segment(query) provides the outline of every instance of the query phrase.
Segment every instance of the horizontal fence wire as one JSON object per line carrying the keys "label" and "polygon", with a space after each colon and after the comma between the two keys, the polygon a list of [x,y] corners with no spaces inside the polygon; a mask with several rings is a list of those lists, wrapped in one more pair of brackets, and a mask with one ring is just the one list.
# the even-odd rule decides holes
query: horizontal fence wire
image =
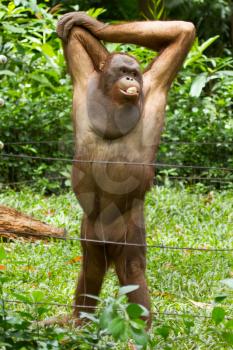
{"label": "horizontal fence wire", "polygon": [[35,237],[49,239],[72,241],[84,242],[96,244],[104,244],[115,245],[126,246],[143,247],[151,249],[155,249],[176,250],[190,251],[211,252],[233,252],[233,248],[217,248],[197,247],[188,247],[174,246],[170,246],[162,244],[151,244],[131,243],[127,242],[123,241],[124,242],[105,240],[99,240],[77,237],[67,237],[67,235],[61,236],[53,235],[49,233],[39,234],[35,232],[16,232],[12,230],[0,230],[0,235],[7,234],[13,234],[23,238],[23,235],[31,237]]}
{"label": "horizontal fence wire", "polygon": [[[229,183],[233,182],[233,177],[232,179],[228,179],[209,177],[204,178],[206,177],[186,176],[188,177],[182,176],[168,176],[164,175],[162,180],[166,179],[167,177],[170,180],[178,180],[194,181],[205,181],[221,183]],[[163,176],[159,174],[158,176],[162,177]],[[159,180],[158,177],[155,179]]]}
{"label": "horizontal fence wire", "polygon": [[4,153],[0,156],[4,158],[9,158],[34,160],[53,161],[65,162],[66,163],[97,164],[108,165],[106,164],[120,165],[143,166],[152,166],[160,168],[171,168],[175,169],[176,168],[189,169],[212,170],[219,170],[233,172],[233,168],[223,167],[210,167],[198,165],[193,165],[171,164],[166,163],[146,162],[138,162],[120,161],[98,160],[92,159],[94,160],[87,160],[75,159],[56,157],[49,157],[31,156],[23,154],[10,154]]}
{"label": "horizontal fence wire", "polygon": [[[140,244],[136,243],[119,242],[102,240],[103,241],[98,240],[82,238],[76,238],[64,236],[58,236],[49,234],[43,234],[43,235],[35,233],[21,232],[21,238],[22,235],[34,237],[44,238],[48,239],[49,238],[60,240],[68,240],[93,243],[98,244],[106,244],[134,246],[142,246],[148,248],[166,249],[175,250],[205,251],[206,252],[229,252],[233,251],[233,248],[217,248],[195,247],[191,247],[169,246],[161,244],[155,245]],[[206,169],[215,169],[222,170],[233,171],[233,169],[229,168],[207,167],[198,166],[176,165],[156,163],[142,163],[114,161],[96,160],[84,160],[61,158],[43,157],[22,155],[8,154],[2,154],[3,157],[10,157],[28,159],[36,159],[52,161],[58,161],[76,163],[86,163],[109,164],[138,165],[149,166],[174,167]],[[192,179],[215,181],[217,182],[223,179],[217,179],[198,177],[188,177]],[[0,233],[11,233],[17,235],[17,232],[13,231],[4,231],[0,230]],[[188,179],[185,177],[180,177],[170,176],[169,179]],[[50,178],[53,179],[65,180],[65,177],[58,177],[54,178]],[[23,181],[18,183],[24,183],[31,182],[31,180],[27,181]],[[224,183],[229,181],[224,180]]]}
{"label": "horizontal fence wire", "polygon": [[[4,153],[0,155],[5,158],[14,158],[50,161],[57,161],[73,163],[83,163],[110,164],[142,166],[151,166],[163,168],[175,168],[209,170],[233,171],[233,168],[221,167],[210,167],[195,165],[187,165],[159,163],[129,162],[97,160],[85,160],[62,158],[31,156],[19,154],[10,154]],[[23,232],[20,233],[26,236],[44,238],[48,239],[49,238],[57,240],[74,241],[84,242],[96,244],[108,244],[126,246],[137,246],[152,249],[178,250],[185,251],[214,252],[232,252],[233,248],[216,248],[194,247],[171,246],[160,244],[155,245],[153,244],[148,245],[144,244],[109,241],[103,241],[78,237],[57,236],[49,234],[42,234]],[[0,303],[7,304],[44,305],[71,308],[100,309],[99,307],[65,304],[54,302],[33,302],[4,299],[1,299]],[[178,141],[170,141],[162,140],[161,144],[188,145],[199,146],[204,145],[227,146],[233,144],[233,142],[224,142],[220,141],[212,142],[200,142]],[[170,180],[211,181],[209,182],[227,183],[233,181],[232,179],[212,178],[197,177],[163,176]],[[176,317],[189,317],[205,319],[213,319],[209,316],[189,313],[181,313],[166,311],[156,311],[151,314],[157,316],[158,315]],[[15,145],[38,144],[71,144],[75,142],[72,140],[55,140],[53,141],[29,141],[5,143],[6,146]],[[9,185],[15,185],[36,182],[39,180],[26,180],[17,182],[9,183]],[[65,180],[68,178],[62,177],[50,177],[45,180]],[[16,235],[18,234],[14,231],[9,231],[0,230],[0,233],[12,233]],[[227,321],[231,319],[226,316]],[[19,237],[23,237],[19,233]],[[6,186],[8,184],[2,184]]]}
{"label": "horizontal fence wire", "polygon": [[222,141],[210,142],[206,141],[200,142],[182,141],[161,141],[160,145],[161,144],[165,144],[186,145],[196,145],[200,146],[205,145],[222,146],[226,146],[231,145],[233,144],[233,141],[227,142]]}
{"label": "horizontal fence wire", "polygon": [[74,143],[74,141],[72,140],[54,140],[48,141],[44,140],[40,141],[30,141],[30,140],[28,141],[11,142],[2,143],[6,146],[16,145],[20,145],[35,144],[35,145],[40,144],[59,144],[59,143],[63,144],[67,144]]}
{"label": "horizontal fence wire", "polygon": [[[51,306],[55,306],[74,309],[75,308],[97,310],[101,310],[101,306],[88,306],[73,304],[68,304],[53,302],[38,302],[24,301],[14,300],[4,299],[0,299],[0,303],[11,304],[21,304],[38,306],[43,305]],[[189,313],[179,313],[167,311],[163,311],[163,312],[157,310],[151,313],[155,316],[158,315],[170,316],[179,317],[189,317],[207,319],[212,319],[212,317],[210,316],[197,314]],[[224,319],[231,320],[231,318],[227,317]],[[228,305],[224,304],[223,306],[231,306],[233,305]]]}
{"label": "horizontal fence wire", "polygon": [[[155,181],[158,182],[163,182],[167,180],[172,181],[184,181],[188,182],[197,181],[206,181],[221,184],[233,183],[233,178],[231,179],[218,178],[210,177],[204,177],[184,176],[171,176],[162,174],[158,174],[160,175],[155,176]],[[0,180],[0,189],[4,187],[17,186],[24,185],[33,183],[38,184],[42,181],[46,180],[49,181],[65,181],[67,180],[69,181],[72,180],[68,177],[61,176],[59,177],[44,177],[41,179],[39,178],[35,179],[27,180],[12,182],[2,183]]]}
{"label": "horizontal fence wire", "polygon": [[[222,141],[224,140],[216,141],[200,141],[202,142],[194,141],[171,141],[164,139],[162,139],[160,143],[161,144],[189,145],[201,145],[199,146],[206,145],[227,146],[233,144],[233,141]],[[3,142],[5,146],[16,145],[35,144],[59,144],[59,143],[63,144],[67,144],[74,143],[74,140],[46,140],[36,141],[28,140],[28,141],[8,142],[5,143]]]}
{"label": "horizontal fence wire", "polygon": [[51,181],[58,181],[69,180],[68,178],[63,176],[64,177],[58,176],[60,177],[56,176],[58,177],[43,177],[41,180],[40,178],[28,180],[19,181],[15,182],[1,183],[1,180],[0,183],[0,188],[4,186],[5,187],[12,186],[16,186],[25,184],[30,183],[40,183],[38,182],[46,180]]}

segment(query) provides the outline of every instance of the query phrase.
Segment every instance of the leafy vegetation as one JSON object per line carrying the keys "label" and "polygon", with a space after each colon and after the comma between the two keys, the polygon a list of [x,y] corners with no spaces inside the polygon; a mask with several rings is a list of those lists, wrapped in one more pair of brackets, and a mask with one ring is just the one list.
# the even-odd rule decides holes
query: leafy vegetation
{"label": "leafy vegetation", "polygon": [[[73,154],[72,128],[70,120],[72,90],[64,62],[60,40],[56,37],[55,28],[59,13],[81,9],[85,10],[97,5],[102,8],[89,10],[89,14],[95,17],[118,19],[138,18],[141,9],[147,17],[158,19],[176,18],[195,21],[198,37],[179,74],[170,92],[166,124],[158,158],[161,163],[191,165],[195,167],[178,168],[174,166],[158,169],[158,181],[165,182],[166,187],[155,187],[147,197],[146,206],[147,237],[148,247],[148,280],[151,292],[154,312],[153,326],[148,335],[144,329],[144,323],[139,318],[145,310],[125,300],[125,289],[119,291],[114,270],[109,271],[102,291],[99,310],[96,315],[85,315],[93,322],[77,330],[71,328],[40,328],[36,322],[56,314],[67,312],[68,307],[61,305],[72,304],[74,283],[82,258],[77,234],[80,228],[81,210],[73,194],[63,191],[69,185],[70,163],[40,159],[17,159],[0,157],[0,188],[8,182],[11,187],[16,182],[20,182],[17,193],[9,189],[0,193],[0,202],[24,211],[57,226],[66,227],[72,240],[30,243],[18,241],[0,245],[0,349],[64,349],[99,350],[110,349],[125,350],[127,340],[132,340],[139,349],[172,349],[225,350],[233,347],[232,292],[233,263],[231,253],[220,249],[232,248],[232,203],[233,157],[232,153],[233,135],[232,95],[233,91],[230,22],[232,7],[229,0],[205,1],[167,0],[139,1],[131,2],[123,0],[117,2],[80,0],[78,6],[75,0],[68,0],[61,4],[54,0],[24,0],[6,1],[0,2],[0,152],[20,154],[42,158],[71,158]],[[108,50],[128,52],[138,58],[143,69],[154,57],[155,53],[141,47],[126,45],[107,44]],[[21,187],[23,181],[32,181],[34,190]],[[216,190],[219,179],[226,182],[221,193]],[[198,181],[197,186],[184,188],[184,183]],[[172,187],[170,177],[176,178],[178,187]],[[176,249],[178,247],[202,248],[204,250]],[[221,251],[207,251],[215,247]],[[60,195],[44,196],[55,192]],[[19,301],[11,304],[5,300]],[[199,166],[212,167],[205,170]]]}
{"label": "leafy vegetation", "polygon": [[[19,300],[27,304],[3,303],[6,318],[2,321],[12,325],[0,323],[0,327],[12,327],[8,329],[15,334],[16,330],[26,329],[27,339],[45,341],[53,338],[57,348],[66,349],[65,344],[70,349],[83,348],[78,345],[83,344],[84,349],[91,349],[87,342],[96,340],[96,349],[109,349],[111,344],[114,349],[125,349],[124,334],[136,340],[129,328],[129,319],[127,315],[128,305],[123,303],[121,298],[116,300],[108,297],[118,295],[118,284],[114,271],[110,270],[105,281],[101,296],[101,309],[90,326],[81,331],[52,329],[40,329],[38,338],[28,334],[38,334],[38,330],[27,322],[57,315],[68,311],[67,307],[52,305],[31,305],[32,302],[72,304],[76,276],[80,266],[81,257],[79,241],[73,240],[66,241],[27,243],[18,242],[1,244],[5,253],[0,255],[1,262],[2,284],[1,299]],[[232,344],[232,305],[233,295],[230,289],[233,265],[231,252],[218,252],[148,248],[147,258],[148,264],[147,275],[150,288],[154,313],[153,326],[149,334],[148,349],[174,349],[174,343],[176,349],[191,349],[195,347],[202,350],[210,349],[217,350],[229,349]],[[163,245],[169,247],[232,248],[232,203],[233,197],[231,191],[202,193],[198,186],[195,191],[167,187],[155,187],[146,198],[147,245]],[[26,188],[17,194],[13,191],[3,192],[0,196],[0,202],[24,211],[57,226],[66,227],[70,238],[76,238],[80,228],[81,210],[74,195],[68,192],[57,196],[46,197]],[[117,328],[106,328],[104,317],[117,324]],[[115,307],[120,310],[120,315],[111,313]],[[123,339],[113,332],[120,330]],[[47,348],[56,349],[54,344]],[[89,339],[84,345],[83,338]],[[15,335],[15,341],[21,339]],[[16,322],[21,322],[19,327]],[[13,337],[11,332],[8,337]]]}
{"label": "leafy vegetation", "polygon": [[[137,286],[125,286],[120,289],[118,298],[109,297],[105,301],[102,309],[98,317],[89,313],[82,313],[81,317],[85,319],[85,325],[77,330],[70,328],[64,329],[60,328],[48,327],[41,329],[41,325],[35,321],[40,317],[48,312],[49,304],[44,302],[45,296],[41,291],[34,291],[29,295],[15,294],[18,298],[18,302],[28,306],[33,305],[31,312],[27,311],[16,311],[12,314],[4,309],[0,310],[0,329],[4,332],[0,336],[0,343],[1,349],[68,349],[80,349],[84,350],[91,349],[108,349],[114,347],[117,341],[126,342],[130,339],[133,339],[138,348],[145,349],[148,342],[148,336],[145,330],[145,322],[138,317],[148,312],[142,306],[135,304],[122,303],[126,299],[125,294],[138,288]],[[3,288],[7,278],[2,277],[0,273],[0,287]],[[87,320],[91,321],[93,325],[87,324]],[[5,306],[3,298],[0,303]]]}
{"label": "leafy vegetation", "polygon": [[[71,93],[70,80],[66,73],[60,41],[55,34],[55,28],[59,7],[50,8],[42,2],[39,6],[34,2],[26,1],[4,2],[0,4],[1,33],[0,42],[0,53],[7,58],[7,62],[2,62],[0,73],[1,86],[0,97],[5,105],[0,110],[1,125],[0,134],[0,141],[5,144],[4,152],[18,154],[22,153],[30,156],[71,158],[73,154],[72,129],[70,120],[71,106]],[[158,161],[173,164],[225,167],[232,168],[233,160],[231,151],[233,138],[232,96],[233,92],[232,73],[233,62],[231,56],[221,57],[206,57],[206,51],[221,39],[215,36],[203,42],[197,40],[170,92],[166,126],[160,150]],[[63,177],[69,175],[69,167],[67,163],[61,167],[61,163],[35,159],[27,159],[1,158],[0,163],[1,168],[0,183],[10,183],[44,179],[42,186],[50,191],[59,190],[60,183],[51,185],[50,181],[45,179],[56,177]],[[195,169],[169,169],[160,171],[161,176],[164,175],[219,178],[232,181],[232,172],[226,171]],[[153,58],[155,53],[143,48],[130,45],[123,45],[108,44],[109,51],[119,50],[131,53],[136,56],[144,68]],[[104,12],[101,8],[100,11],[90,11],[90,15],[97,16]]]}
{"label": "leafy vegetation", "polygon": [[[63,55],[60,47],[60,43],[54,32],[55,24],[55,17],[43,6],[26,7],[16,6],[11,1],[7,6],[0,4],[1,31],[0,52],[7,57],[8,61],[1,72],[1,94],[5,101],[5,106],[0,111],[1,121],[0,140],[5,144],[5,152],[24,153],[32,155],[49,156],[61,156],[64,152],[63,146],[56,143],[51,147],[43,141],[50,140],[58,140],[71,131],[70,118],[70,111],[71,95],[69,82],[64,70],[63,61]],[[31,161],[25,162],[21,161],[17,162],[13,160],[1,161],[1,181],[12,182],[39,177],[48,171],[48,164],[40,162]],[[49,172],[50,176],[58,171],[60,164],[49,164]],[[7,144],[21,141],[23,145],[7,145]],[[38,148],[29,142],[42,142]]]}
{"label": "leafy vegetation", "polygon": [[[232,134],[233,122],[232,105],[233,85],[232,81],[233,71],[233,60],[229,57],[224,58],[214,57],[209,58],[205,54],[205,50],[209,48],[214,42],[218,40],[218,37],[213,37],[200,44],[197,38],[184,64],[184,68],[179,74],[170,92],[167,110],[166,124],[158,157],[158,162],[198,166],[215,167],[228,167],[229,171],[221,171],[214,169],[210,170],[206,169],[171,169],[165,174],[186,176],[219,177],[226,180],[232,180],[232,172],[229,170],[233,168],[232,147],[233,141]],[[143,67],[147,65],[149,60],[153,57],[154,53],[146,49],[136,47],[132,45],[111,45],[112,50],[130,52],[139,59]]]}

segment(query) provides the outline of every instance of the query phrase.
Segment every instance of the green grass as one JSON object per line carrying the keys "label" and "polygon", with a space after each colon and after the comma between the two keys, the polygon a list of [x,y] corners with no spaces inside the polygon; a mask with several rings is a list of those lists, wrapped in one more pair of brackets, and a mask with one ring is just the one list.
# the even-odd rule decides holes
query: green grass
{"label": "green grass", "polygon": [[[214,349],[218,350],[231,348],[223,340],[220,334],[222,325],[216,327],[212,320],[201,317],[211,316],[212,306],[207,304],[211,304],[216,296],[228,292],[219,281],[233,275],[233,261],[232,252],[214,252],[149,248],[147,254],[147,276],[155,315],[151,332],[154,344],[150,349]],[[233,248],[233,195],[232,191],[215,192],[204,194],[181,188],[156,187],[147,196],[146,207],[147,241],[149,245],[161,244],[168,246],[215,248]],[[5,299],[17,299],[18,294],[23,295],[30,295],[31,291],[39,290],[43,292],[42,301],[64,303],[72,303],[76,279],[80,266],[80,262],[70,263],[71,259],[81,255],[79,241],[62,241],[27,243],[19,240],[13,243],[2,243],[8,256],[5,260],[7,282],[4,285],[3,295]],[[0,193],[0,203],[23,211],[56,226],[65,227],[72,238],[79,235],[82,212],[73,194],[69,192],[56,196],[46,197],[26,188],[20,192],[7,191]],[[101,295],[104,298],[117,292],[118,286],[114,271],[110,270],[105,280]],[[224,308],[228,317],[232,316],[232,293],[224,302]],[[46,311],[46,317],[66,311],[63,307],[53,306]],[[27,306],[6,304],[6,310],[21,310]],[[157,334],[162,327],[168,327],[169,333],[167,338]],[[163,312],[171,314],[175,313],[186,314],[187,316],[164,315]],[[189,332],[190,320],[194,322]],[[193,314],[200,316],[193,318]]]}

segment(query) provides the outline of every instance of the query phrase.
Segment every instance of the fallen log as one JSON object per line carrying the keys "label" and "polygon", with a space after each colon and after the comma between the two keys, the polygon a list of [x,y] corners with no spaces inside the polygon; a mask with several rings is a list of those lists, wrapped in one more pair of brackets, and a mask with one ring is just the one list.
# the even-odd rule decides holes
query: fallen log
{"label": "fallen log", "polygon": [[22,213],[14,209],[4,206],[0,205],[0,237],[11,239],[16,239],[22,237],[27,240],[34,240],[32,241],[51,238],[65,238],[66,231],[63,229],[56,228],[32,217],[28,215]]}

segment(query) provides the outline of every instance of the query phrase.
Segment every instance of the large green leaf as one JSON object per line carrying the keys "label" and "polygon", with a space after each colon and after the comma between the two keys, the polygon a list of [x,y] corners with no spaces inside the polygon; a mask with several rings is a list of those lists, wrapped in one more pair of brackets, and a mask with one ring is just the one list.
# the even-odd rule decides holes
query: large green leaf
{"label": "large green leaf", "polygon": [[163,337],[165,339],[167,339],[169,335],[170,331],[170,327],[169,327],[165,325],[160,327],[159,326],[156,330],[156,333]]}
{"label": "large green leaf", "polygon": [[195,97],[199,97],[202,91],[205,86],[208,79],[207,74],[208,73],[201,73],[196,77],[191,86],[190,92],[190,96]]}
{"label": "large green leaf", "polygon": [[138,289],[140,287],[137,285],[129,285],[127,286],[121,287],[119,291],[119,295],[122,295],[127,294],[134,291]]}
{"label": "large green leaf", "polygon": [[31,296],[33,300],[33,302],[41,302],[45,297],[44,293],[42,291],[38,290],[34,290],[33,292],[32,290]]}
{"label": "large green leaf", "polygon": [[204,42],[199,46],[199,49],[201,53],[203,52],[216,41],[219,37],[219,35],[217,35],[215,36],[210,38]]}
{"label": "large green leaf", "polygon": [[199,41],[197,37],[193,45],[192,49],[188,55],[184,63],[184,67],[186,68],[186,67],[190,66],[196,62],[198,62],[202,56],[204,51],[215,41],[217,40],[219,36],[216,36],[212,37],[207,40],[200,45],[199,46]]}
{"label": "large green leaf", "polygon": [[131,319],[136,319],[140,317],[142,315],[143,311],[141,307],[140,306],[140,305],[133,303],[132,303],[128,305],[126,310],[128,314]]}
{"label": "large green leaf", "polygon": [[120,318],[121,317],[117,317],[111,321],[108,327],[108,331],[110,332],[114,339],[117,339],[122,336],[125,332],[125,323],[124,319]]}
{"label": "large green leaf", "polygon": [[216,325],[217,325],[223,321],[225,317],[225,312],[223,308],[219,307],[215,307],[212,311],[212,318]]}
{"label": "large green leaf", "polygon": [[54,51],[52,46],[46,43],[41,46],[42,52],[46,55],[50,57],[54,57],[55,55]]}
{"label": "large green leaf", "polygon": [[14,26],[5,22],[4,21],[3,26],[4,28],[11,33],[15,33],[20,34],[26,33],[25,32],[24,28],[18,26]]}
{"label": "large green leaf", "polygon": [[40,76],[36,74],[32,74],[31,76],[31,80],[32,79],[39,82],[40,84],[48,87],[52,89],[52,90],[56,90],[56,89],[48,79],[47,77],[42,75]]}
{"label": "large green leaf", "polygon": [[14,72],[7,70],[0,70],[0,75],[4,75],[13,76],[16,74]]}

